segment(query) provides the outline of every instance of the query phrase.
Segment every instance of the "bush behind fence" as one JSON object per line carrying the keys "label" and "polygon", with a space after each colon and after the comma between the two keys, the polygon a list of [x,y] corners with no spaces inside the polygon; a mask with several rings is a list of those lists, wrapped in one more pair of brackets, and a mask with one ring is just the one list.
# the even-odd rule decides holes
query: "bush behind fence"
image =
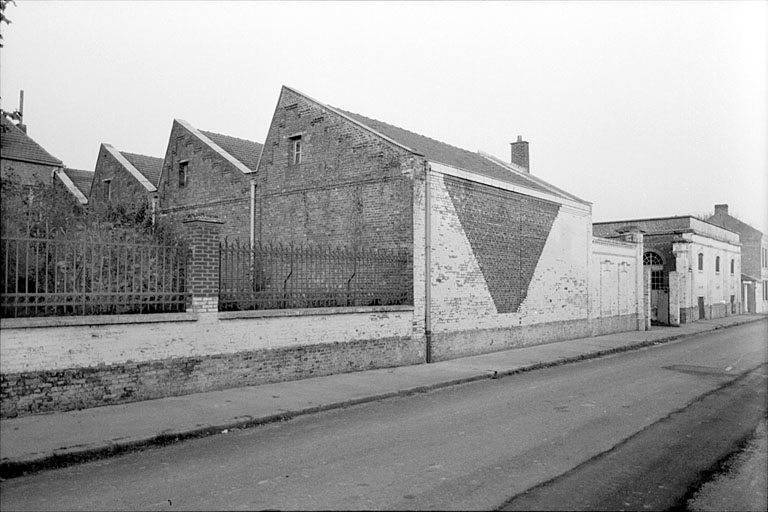
{"label": "bush behind fence", "polygon": [[81,240],[7,236],[0,239],[0,259],[3,269],[0,310],[2,317],[19,317],[182,312],[186,309],[187,296],[186,290],[187,249],[180,245],[161,245],[145,243],[120,243],[86,238],[84,234]]}
{"label": "bush behind fence", "polygon": [[224,311],[385,305],[413,304],[412,279],[412,265],[409,251],[284,244],[277,242],[259,242],[252,249],[248,244],[225,241],[220,246],[220,281],[219,310]]}

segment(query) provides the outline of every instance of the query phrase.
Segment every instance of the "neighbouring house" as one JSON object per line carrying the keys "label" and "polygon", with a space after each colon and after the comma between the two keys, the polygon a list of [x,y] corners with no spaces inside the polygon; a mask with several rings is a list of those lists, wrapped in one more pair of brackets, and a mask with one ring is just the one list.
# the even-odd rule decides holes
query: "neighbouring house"
{"label": "neighbouring house", "polygon": [[715,204],[715,214],[711,216],[706,221],[739,234],[741,245],[741,270],[742,298],[744,302],[744,311],[750,313],[768,313],[768,238],[760,231],[729,214],[728,204]]}
{"label": "neighbouring house", "polygon": [[[639,259],[637,248],[643,237],[639,235],[628,244],[617,241],[614,246],[628,261],[616,263],[613,274],[600,275],[600,266],[592,266],[591,204],[530,174],[527,142],[520,140],[512,144],[512,164],[483,153],[464,150],[386,123],[326,105],[286,86],[282,88],[255,178],[253,209],[255,241],[406,250],[412,255],[414,339],[426,339],[427,360],[442,359],[643,326],[642,265],[630,266]],[[591,286],[600,278],[623,280],[627,298],[599,311],[590,297]],[[611,259],[606,249],[600,257]],[[603,249],[611,242],[597,242]]]}
{"label": "neighbouring house", "polygon": [[145,203],[154,213],[157,207],[157,186],[162,165],[162,159],[154,157],[120,151],[109,144],[103,142],[100,147],[89,195],[89,204],[95,211],[104,208],[109,204],[120,204],[138,206]]}
{"label": "neighbouring house", "polygon": [[161,214],[180,219],[203,216],[215,217],[223,222],[221,238],[246,241],[250,238],[251,222],[249,215],[249,203],[251,195],[251,177],[255,171],[262,148],[261,144],[248,140],[197,129],[185,120],[174,119],[158,185],[159,193],[159,210]]}
{"label": "neighbouring house", "polygon": [[0,171],[3,177],[14,175],[20,179],[23,185],[34,186],[41,184],[46,185],[51,185],[53,172],[63,166],[62,161],[48,153],[41,145],[36,142],[27,134],[26,126],[21,124],[17,125],[4,115],[0,115]]}
{"label": "neighbouring house", "polygon": [[53,182],[54,186],[61,186],[65,188],[80,205],[84,206],[88,204],[88,198],[90,195],[90,191],[94,176],[93,171],[75,169],[64,167],[55,170],[53,174]]}
{"label": "neighbouring house", "polygon": [[669,217],[595,223],[592,230],[596,236],[612,236],[628,228],[641,229],[644,233],[644,266],[649,269],[651,276],[651,320],[662,324],[677,325],[694,321],[740,314],[742,310],[740,284],[742,270],[740,241],[738,233],[692,216]]}

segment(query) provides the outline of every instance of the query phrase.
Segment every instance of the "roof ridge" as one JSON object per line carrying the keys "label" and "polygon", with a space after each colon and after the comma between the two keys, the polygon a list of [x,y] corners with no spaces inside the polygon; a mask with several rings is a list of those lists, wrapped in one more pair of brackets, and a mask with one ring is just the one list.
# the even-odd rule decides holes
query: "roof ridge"
{"label": "roof ridge", "polygon": [[135,153],[121,150],[117,150],[124,155],[138,156],[142,157],[158,159],[158,160],[162,160],[162,158],[150,155],[140,154],[142,153]]}
{"label": "roof ridge", "polygon": [[250,139],[247,139],[230,135],[220,133],[207,130],[204,130],[200,129],[199,131],[205,134],[209,134],[236,139],[241,141],[248,142],[256,144],[262,144],[258,142]]}

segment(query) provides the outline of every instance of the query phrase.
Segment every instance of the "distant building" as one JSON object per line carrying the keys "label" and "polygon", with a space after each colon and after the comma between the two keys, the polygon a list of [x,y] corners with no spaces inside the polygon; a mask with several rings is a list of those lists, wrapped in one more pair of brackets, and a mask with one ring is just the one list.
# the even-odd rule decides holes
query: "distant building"
{"label": "distant building", "polygon": [[741,271],[742,293],[744,300],[744,311],[751,313],[768,313],[768,238],[760,231],[732,216],[728,212],[728,204],[716,204],[714,213],[707,221],[735,232],[739,233],[741,244],[741,254],[742,266]]}
{"label": "distant building", "polygon": [[78,203],[84,206],[88,204],[88,199],[94,175],[93,171],[74,169],[64,167],[55,170],[53,174],[53,186],[63,186]]}
{"label": "distant building", "polygon": [[143,155],[119,151],[109,144],[102,143],[100,147],[89,197],[89,205],[96,210],[103,208],[108,204],[116,204],[120,203],[134,205],[147,204],[154,212],[157,201],[157,183],[162,165],[162,159]]}
{"label": "distant building", "polygon": [[13,174],[18,177],[23,185],[31,186],[40,184],[51,185],[53,172],[63,166],[62,161],[48,153],[44,148],[27,135],[25,126],[15,124],[4,115],[0,115],[0,172],[3,177]]}
{"label": "distant building", "polygon": [[160,214],[180,219],[192,216],[212,216],[224,222],[221,232],[222,238],[235,239],[246,241],[250,238],[251,221],[249,217],[249,203],[251,195],[251,177],[255,172],[262,149],[262,144],[248,140],[206,131],[199,130],[186,121],[175,119],[173,123],[158,185]]}
{"label": "distant building", "polygon": [[741,298],[741,250],[738,233],[690,216],[672,217],[593,223],[593,233],[597,236],[612,236],[630,227],[644,231],[644,265],[651,271],[651,319],[657,323],[674,325],[738,314],[742,311]]}

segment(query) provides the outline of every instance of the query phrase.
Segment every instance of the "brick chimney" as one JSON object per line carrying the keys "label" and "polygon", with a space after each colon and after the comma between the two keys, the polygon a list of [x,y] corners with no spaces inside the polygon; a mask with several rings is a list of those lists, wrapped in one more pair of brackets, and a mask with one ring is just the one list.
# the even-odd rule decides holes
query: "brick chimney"
{"label": "brick chimney", "polygon": [[728,204],[716,204],[715,207],[715,215],[728,215]]}
{"label": "brick chimney", "polygon": [[516,165],[524,168],[526,173],[530,173],[529,158],[529,151],[528,142],[522,140],[522,136],[518,136],[516,142],[511,143],[511,162]]}
{"label": "brick chimney", "polygon": [[25,135],[27,132],[27,126],[23,122],[24,97],[24,91],[20,89],[20,94],[18,114],[18,121],[17,128],[21,130]]}

